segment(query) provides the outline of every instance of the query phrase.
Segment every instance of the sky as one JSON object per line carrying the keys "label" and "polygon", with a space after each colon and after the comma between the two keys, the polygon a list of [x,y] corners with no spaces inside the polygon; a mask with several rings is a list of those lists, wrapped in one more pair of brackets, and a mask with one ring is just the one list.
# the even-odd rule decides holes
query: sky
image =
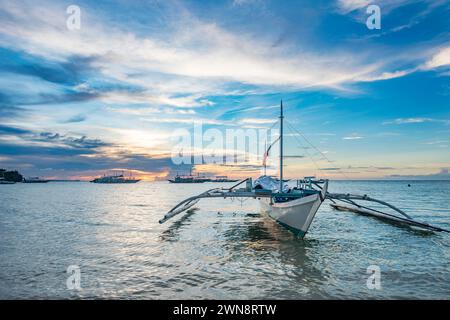
{"label": "sky", "polygon": [[[280,100],[283,100],[285,119],[285,174],[289,179],[308,175],[336,179],[450,179],[450,5],[449,1],[403,0],[368,1],[364,0],[302,1],[239,0],[215,1],[132,0],[122,1],[0,1],[0,168],[17,169],[26,176],[37,176],[55,179],[88,179],[113,170],[128,170],[138,177],[147,180],[160,180],[189,170],[190,165],[173,163],[173,154],[178,152],[176,133],[185,129],[195,137],[194,124],[225,134],[227,129],[263,130],[277,127]],[[258,176],[261,172],[261,158],[223,165],[211,163],[193,165],[194,171],[210,175],[227,175],[231,177]],[[381,29],[369,29],[366,25],[368,4],[378,4],[381,14]],[[73,11],[66,12],[70,4],[80,8],[79,28],[67,27]],[[270,157],[276,174],[276,147]],[[259,157],[265,152],[259,147],[255,152]],[[202,151],[193,147],[193,155]],[[206,150],[209,141],[203,141]]]}

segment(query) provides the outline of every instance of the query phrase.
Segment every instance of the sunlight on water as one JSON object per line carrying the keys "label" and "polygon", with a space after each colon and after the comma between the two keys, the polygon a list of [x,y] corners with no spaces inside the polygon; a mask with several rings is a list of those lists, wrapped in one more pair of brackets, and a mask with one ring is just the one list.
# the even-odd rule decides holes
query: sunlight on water
{"label": "sunlight on water", "polygon": [[[206,298],[220,299],[243,298],[255,299],[358,298],[447,298],[450,291],[450,236],[443,234],[429,234],[381,222],[372,218],[334,211],[326,203],[322,205],[305,240],[294,239],[293,235],[259,212],[259,204],[253,201],[203,200],[194,209],[159,226],[158,221],[177,201],[218,185],[208,183],[202,184],[176,185],[161,182],[126,185],[107,185],[78,182],[55,183],[0,185],[0,298],[62,298],[183,299]],[[330,191],[366,194],[392,202],[418,219],[444,227],[450,228],[450,182],[411,182],[410,189],[405,182],[332,181]],[[366,285],[368,265],[378,265],[381,269],[381,290],[369,290]],[[68,290],[66,285],[68,265],[78,265],[81,271],[81,290]]]}

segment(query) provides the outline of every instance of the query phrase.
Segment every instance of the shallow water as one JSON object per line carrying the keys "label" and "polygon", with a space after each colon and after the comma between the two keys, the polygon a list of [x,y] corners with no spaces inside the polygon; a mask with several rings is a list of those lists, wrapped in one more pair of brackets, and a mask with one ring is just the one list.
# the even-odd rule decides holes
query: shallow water
{"label": "shallow water", "polygon": [[[450,299],[450,235],[432,234],[415,231],[351,213],[333,211],[327,203],[323,203],[304,241],[294,238],[291,233],[260,213],[258,203],[253,201],[203,200],[197,205],[198,209],[159,225],[157,220],[181,199],[219,185],[214,183],[175,185],[164,182],[142,182],[131,185],[107,185],[78,182],[52,182],[45,184],[0,185],[0,299],[31,298],[193,299],[198,298],[221,299],[249,299],[408,298]],[[395,181],[332,181],[330,191],[366,194],[392,202],[418,219],[450,229],[450,182],[436,181],[409,182]],[[81,271],[81,290],[68,290],[66,282],[69,275],[66,271],[69,265],[78,265]],[[381,270],[381,290],[367,288],[367,267],[376,264]]]}

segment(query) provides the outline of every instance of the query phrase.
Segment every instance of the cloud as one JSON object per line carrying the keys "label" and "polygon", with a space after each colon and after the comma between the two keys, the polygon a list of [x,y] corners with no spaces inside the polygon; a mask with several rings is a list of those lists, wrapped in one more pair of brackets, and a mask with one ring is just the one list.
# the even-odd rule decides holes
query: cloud
{"label": "cloud", "polygon": [[[29,146],[47,148],[54,149],[52,148],[69,149],[76,149],[80,151],[88,149],[95,149],[111,145],[98,139],[90,139],[85,136],[73,136],[51,132],[38,132],[28,129],[21,128],[13,126],[0,125],[0,142],[5,146],[12,146],[16,145],[22,147]],[[0,153],[4,152],[5,150],[0,149]]]}
{"label": "cloud", "polygon": [[22,116],[28,112],[28,110],[22,107],[15,106],[6,104],[2,104],[0,101],[0,118],[6,119],[7,118],[13,118]]}
{"label": "cloud", "polygon": [[[429,6],[433,7],[437,4],[433,4],[433,2],[439,2],[435,0],[379,0],[375,2],[371,0],[336,0],[336,6],[338,10],[341,14],[347,14],[352,12],[356,10],[361,10],[367,8],[369,5],[374,4],[380,6],[383,14],[385,15],[390,13],[394,9],[404,6],[409,5],[415,2],[423,2],[428,3]],[[428,12],[427,8],[424,12]]]}
{"label": "cloud", "polygon": [[79,115],[76,115],[70,118],[63,122],[66,123],[77,123],[85,121],[87,118],[87,116],[82,114],[77,114]]}
{"label": "cloud", "polygon": [[[0,128],[0,142],[2,142],[4,146],[8,145],[12,146],[16,145],[22,148],[33,147],[46,149],[69,149],[78,150],[79,152],[83,152],[87,150],[94,150],[103,147],[109,146],[112,144],[96,139],[90,139],[84,136],[75,137],[52,132],[36,132],[31,130],[8,126],[1,125]],[[4,152],[6,150],[0,150],[0,153]]]}
{"label": "cloud", "polygon": [[159,115],[163,114],[174,115],[194,115],[198,113],[195,110],[191,109],[183,109],[169,108],[147,107],[139,107],[137,106],[132,108],[128,107],[116,107],[112,106],[107,109],[114,112],[132,115],[142,116],[149,115]]}
{"label": "cloud", "polygon": [[[87,57],[86,64],[101,71],[104,76],[126,82],[145,85],[146,73],[159,79],[147,85],[147,89],[154,95],[161,89],[171,90],[161,85],[168,75],[177,77],[197,79],[222,84],[232,82],[266,86],[301,88],[320,87],[329,87],[336,88],[343,84],[358,81],[369,76],[379,68],[376,64],[368,63],[361,53],[334,51],[323,53],[309,51],[305,48],[294,49],[287,47],[275,48],[270,45],[271,39],[267,40],[249,33],[233,33],[214,23],[201,21],[185,11],[174,24],[172,31],[161,38],[137,35],[124,30],[118,25],[96,19],[94,24],[90,22],[88,10],[86,14],[85,23],[79,32],[70,32],[65,26],[64,16],[60,14],[61,9],[53,5],[43,6],[36,12],[24,9],[17,3],[8,3],[1,8],[6,14],[6,20],[0,27],[0,31],[8,41],[2,40],[4,46],[14,46],[33,55],[41,56],[58,61],[70,61],[70,56]],[[162,90],[161,99],[165,99],[170,103],[192,106],[192,102],[178,101]],[[41,76],[47,74],[45,69],[40,72]],[[10,41],[14,35],[15,41]]]}
{"label": "cloud", "polygon": [[233,125],[233,123],[219,120],[204,118],[199,117],[193,118],[194,117],[188,118],[166,118],[157,117],[153,118],[141,118],[142,121],[154,123],[165,123],[178,124],[176,123],[183,124],[190,124],[199,123],[213,125]]}
{"label": "cloud", "polygon": [[31,131],[24,129],[3,125],[0,124],[0,134],[13,134],[20,135],[27,134],[31,133]]}
{"label": "cloud", "polygon": [[422,117],[415,117],[413,118],[398,118],[394,120],[391,120],[383,122],[383,125],[395,124],[399,125],[406,124],[430,123],[440,123],[448,125],[450,124],[450,120],[448,119],[438,119]]}
{"label": "cloud", "polygon": [[245,118],[240,120],[240,123],[245,124],[272,124],[276,122],[277,121],[273,119],[269,119],[253,118]]}
{"label": "cloud", "polygon": [[99,93],[100,100],[106,103],[112,104],[119,103],[133,104],[146,103],[154,104],[159,105],[166,105],[181,108],[192,108],[205,106],[209,106],[213,105],[213,102],[202,98],[198,95],[194,95],[181,97],[172,97],[155,93],[142,91],[143,92],[130,91],[123,90],[119,91],[111,91],[103,93]]}
{"label": "cloud", "polygon": [[343,137],[342,139],[345,140],[359,140],[365,138],[357,134],[351,134],[353,135]]}
{"label": "cloud", "polygon": [[384,72],[378,75],[371,75],[366,77],[362,77],[358,80],[365,82],[369,82],[385,80],[393,79],[397,78],[402,77],[411,73],[412,73],[418,69],[410,69],[408,70],[400,70],[392,72]]}
{"label": "cloud", "polygon": [[439,48],[438,52],[433,55],[430,60],[427,61],[424,66],[425,69],[432,69],[445,66],[450,66],[450,46]]}
{"label": "cloud", "polygon": [[233,0],[232,5],[235,6],[240,6],[252,4],[259,4],[263,1],[261,0]]}
{"label": "cloud", "polygon": [[337,2],[337,6],[343,14],[344,13],[348,13],[355,10],[367,7],[368,6],[373,2],[369,0],[338,0]]}
{"label": "cloud", "polygon": [[2,93],[0,96],[0,112],[14,116],[23,111],[28,111],[25,107],[38,105],[51,104],[62,104],[76,102],[85,102],[97,99],[100,95],[96,92],[75,90],[56,84],[44,81],[38,78],[27,75],[4,73],[0,73],[0,86]]}
{"label": "cloud", "polygon": [[[7,2],[0,9],[4,21],[0,26],[0,43],[10,58],[0,66],[0,70],[22,76],[40,79],[46,86],[34,93],[26,90],[8,92],[9,105],[34,105],[100,101],[108,106],[114,106],[115,111],[133,115],[153,115],[152,110],[161,110],[161,106],[190,109],[186,112],[170,112],[174,116],[160,123],[191,123],[183,116],[196,114],[191,109],[212,107],[214,103],[210,96],[253,94],[325,87],[334,90],[348,90],[347,84],[385,80],[401,77],[413,72],[415,68],[389,71],[387,66],[395,65],[361,50],[341,49],[320,51],[312,50],[302,43],[284,43],[274,48],[272,37],[261,37],[257,33],[232,31],[217,23],[201,20],[179,5],[179,14],[169,15],[170,28],[166,28],[155,34],[129,29],[127,24],[99,16],[93,19],[90,8],[83,9],[83,24],[81,30],[74,32],[66,30],[64,8],[54,3],[47,3],[35,11],[25,10],[26,2],[22,3]],[[361,6],[366,1],[339,1],[341,7],[349,9]],[[0,106],[0,115],[14,116],[21,113],[16,107],[4,108]],[[265,110],[262,105],[243,109],[242,112]],[[82,117],[74,117],[65,123],[83,122]],[[146,110],[129,106],[147,104]],[[204,123],[222,124],[223,121],[209,120]],[[46,82],[65,87],[49,87]],[[240,122],[247,126],[263,124]],[[14,57],[20,56],[20,61],[15,61]],[[16,83],[22,83],[23,79],[17,79]],[[157,122],[150,117],[146,121]]]}
{"label": "cloud", "polygon": [[260,106],[244,107],[240,106],[236,108],[230,110],[226,110],[222,115],[223,116],[232,116],[236,114],[258,111],[263,112],[267,110],[278,109],[281,107],[277,104],[278,105]]}
{"label": "cloud", "polygon": [[437,139],[435,140],[424,142],[424,144],[428,145],[437,146],[441,148],[447,148],[450,142],[450,140],[441,140]]}
{"label": "cloud", "polygon": [[77,137],[68,136],[64,135],[60,135],[59,133],[45,132],[41,132],[37,138],[32,138],[33,140],[42,141],[49,141],[56,142],[60,143],[60,145],[68,147],[83,149],[94,149],[110,145],[110,144],[102,141],[98,139],[90,139],[85,136]]}
{"label": "cloud", "polygon": [[2,58],[0,61],[0,70],[3,72],[35,77],[52,83],[68,85],[74,85],[79,83],[83,77],[85,72],[89,71],[92,67],[92,64],[95,59],[94,57],[87,57],[74,55],[72,56],[68,55],[66,61],[53,61],[40,58],[30,54],[12,49],[0,48],[0,54]]}
{"label": "cloud", "polygon": [[89,179],[107,170],[118,168],[133,168],[140,171],[139,176],[148,179],[165,176],[172,170],[183,168],[174,165],[169,154],[164,153],[151,155],[147,153],[140,153],[126,146],[114,143],[110,143],[97,139],[93,139],[83,135],[79,136],[52,132],[40,132],[16,127],[0,125],[0,158],[5,166],[13,168],[20,168],[25,173],[36,174],[45,169],[44,176],[58,178],[76,178]]}

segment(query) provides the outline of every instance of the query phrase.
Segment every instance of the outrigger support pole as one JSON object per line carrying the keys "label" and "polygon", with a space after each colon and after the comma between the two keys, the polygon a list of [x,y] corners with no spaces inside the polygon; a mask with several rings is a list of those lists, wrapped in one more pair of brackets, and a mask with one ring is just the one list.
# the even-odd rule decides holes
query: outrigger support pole
{"label": "outrigger support pole", "polygon": [[[400,209],[384,201],[373,198],[366,195],[343,194],[337,193],[331,193],[327,192],[325,198],[333,202],[332,206],[339,210],[353,211],[359,213],[363,213],[371,215],[380,214],[377,216],[388,219],[429,230],[434,231],[450,233],[450,230],[430,225],[426,223],[417,221],[415,220]],[[246,189],[234,189],[249,179],[245,179],[230,188],[224,189],[214,188],[195,196],[190,197],[184,200],[171,209],[159,222],[161,224],[173,217],[193,207],[200,199],[207,198],[252,198],[256,199],[263,198],[268,198],[272,199],[275,193],[269,192],[249,191]],[[355,200],[374,202],[388,207],[402,215],[403,217],[387,213],[361,205],[354,201]],[[351,205],[355,207],[340,207],[335,201],[340,201]],[[283,196],[288,198],[294,195],[287,193],[282,195]]]}
{"label": "outrigger support pole", "polygon": [[[171,209],[159,222],[161,224],[165,222],[176,215],[183,212],[187,210],[197,203],[200,199],[207,198],[255,198],[253,199],[262,198],[270,198],[274,195],[271,193],[260,193],[252,191],[232,191],[233,187],[229,189],[219,189],[217,188],[209,190],[196,196],[190,197],[184,200]],[[242,181],[241,183],[247,180]]]}
{"label": "outrigger support pole", "polygon": [[350,200],[361,200],[375,202],[379,203],[388,207],[394,210],[402,215],[408,219],[413,220],[413,218],[408,215],[403,211],[392,205],[384,201],[369,197],[366,195],[360,196],[362,195],[343,194],[333,193],[329,193],[327,192],[326,198],[336,200],[347,200],[351,201],[353,205],[359,206],[359,205]]}
{"label": "outrigger support pole", "polygon": [[[357,208],[361,209],[365,209],[369,211],[356,210],[351,208],[343,207],[344,210],[354,211],[354,212],[370,214],[370,211],[378,213],[383,215],[389,219],[394,220],[425,229],[433,231],[450,233],[450,230],[430,225],[426,223],[417,221],[398,208],[386,202],[377,199],[371,198],[366,195],[339,194],[335,193],[327,193],[326,198],[330,200],[334,203],[337,203],[333,200],[341,201],[353,205]],[[379,203],[390,208],[404,216],[405,218],[384,212],[371,208],[361,205],[352,200],[361,200]],[[339,210],[339,205],[334,204],[333,206]]]}

